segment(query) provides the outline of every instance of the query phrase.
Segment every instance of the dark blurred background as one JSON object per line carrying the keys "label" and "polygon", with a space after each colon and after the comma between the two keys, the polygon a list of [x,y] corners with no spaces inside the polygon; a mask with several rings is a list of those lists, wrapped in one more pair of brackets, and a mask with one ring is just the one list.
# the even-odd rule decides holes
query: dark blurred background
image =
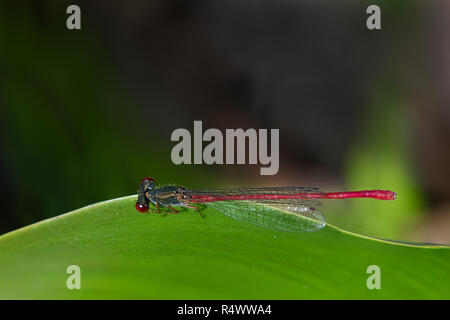
{"label": "dark blurred background", "polygon": [[[0,234],[95,202],[135,193],[139,179],[150,174],[160,183],[174,183],[197,187],[316,185],[327,191],[350,189],[393,189],[399,194],[396,202],[366,200],[330,201],[322,208],[328,221],[344,229],[378,237],[427,242],[450,243],[450,30],[450,3],[443,1],[251,1],[247,0],[59,1],[30,1],[17,0],[0,3],[0,192]],[[280,128],[280,170],[277,176],[259,176],[259,165],[173,165],[170,158],[170,133],[177,128],[186,128],[192,132],[194,120],[203,120],[203,128]],[[382,30],[371,31],[366,28],[366,7],[374,3],[381,7]],[[68,30],[66,9],[71,3],[81,7],[82,30]]]}

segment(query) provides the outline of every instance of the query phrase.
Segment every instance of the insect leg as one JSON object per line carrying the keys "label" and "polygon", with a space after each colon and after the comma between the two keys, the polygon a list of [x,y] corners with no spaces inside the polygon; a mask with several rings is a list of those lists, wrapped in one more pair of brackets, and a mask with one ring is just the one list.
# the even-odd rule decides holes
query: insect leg
{"label": "insect leg", "polygon": [[156,213],[161,213],[160,207],[159,206],[157,202],[154,203],[157,209],[155,212],[155,210],[151,210],[151,212]]}
{"label": "insect leg", "polygon": [[192,209],[196,210],[201,217],[201,218],[205,218],[204,216],[200,211],[198,206],[191,205],[184,203],[184,206]]}
{"label": "insect leg", "polygon": [[170,213],[178,214],[179,212],[179,211],[170,206],[168,206],[168,209],[172,212]]}

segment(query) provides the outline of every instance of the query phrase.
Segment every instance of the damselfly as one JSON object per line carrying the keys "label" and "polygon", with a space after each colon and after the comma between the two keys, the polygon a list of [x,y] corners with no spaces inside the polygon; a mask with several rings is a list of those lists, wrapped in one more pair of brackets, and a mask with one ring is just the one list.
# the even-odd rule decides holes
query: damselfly
{"label": "damselfly", "polygon": [[345,192],[322,192],[318,188],[302,187],[249,188],[219,189],[190,190],[184,187],[172,185],[156,188],[154,179],[148,177],[141,180],[138,195],[138,199],[135,206],[138,211],[147,212],[150,208],[150,201],[157,209],[151,211],[161,213],[160,206],[166,207],[173,213],[179,213],[174,207],[186,207],[199,210],[198,205],[204,205],[209,206],[232,218],[266,228],[289,232],[302,232],[319,230],[326,225],[325,219],[317,208],[321,204],[319,199],[371,198],[381,200],[396,200],[396,192],[385,190],[349,191]]}

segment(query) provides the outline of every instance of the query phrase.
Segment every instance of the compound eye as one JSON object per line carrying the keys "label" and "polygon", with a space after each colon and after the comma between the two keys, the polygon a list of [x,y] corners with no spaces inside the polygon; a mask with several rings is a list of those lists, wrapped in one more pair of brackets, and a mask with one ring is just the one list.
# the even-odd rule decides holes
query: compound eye
{"label": "compound eye", "polygon": [[152,178],[150,177],[146,177],[144,178],[140,181],[140,184],[145,183],[143,182],[153,183],[156,181]]}
{"label": "compound eye", "polygon": [[148,211],[149,210],[149,206],[146,204],[142,204],[137,202],[135,205],[135,207],[139,212],[144,213]]}

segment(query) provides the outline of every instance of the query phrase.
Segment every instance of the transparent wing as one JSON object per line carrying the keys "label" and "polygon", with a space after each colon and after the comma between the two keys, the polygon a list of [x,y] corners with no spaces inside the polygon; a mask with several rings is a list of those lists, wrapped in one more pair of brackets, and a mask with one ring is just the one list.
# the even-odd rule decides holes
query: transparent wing
{"label": "transparent wing", "polygon": [[[234,219],[269,229],[287,232],[310,232],[318,230],[324,227],[326,223],[324,218],[320,212],[312,206],[305,205],[301,203],[296,202],[297,199],[290,199],[290,203],[285,202],[270,203],[258,201],[220,201],[207,203],[207,205]],[[309,199],[306,204],[311,204]]]}
{"label": "transparent wing", "polygon": [[[273,194],[278,196],[298,194],[303,194],[305,195],[294,199],[258,199],[256,202],[273,205],[281,204],[302,206],[309,207],[316,207],[321,205],[320,201],[316,199],[306,196],[311,193],[316,194],[322,193],[319,188],[313,187],[270,187],[268,188],[241,188],[219,189],[189,190],[190,197],[195,197],[197,203],[208,202],[208,206],[210,203],[208,200],[204,201],[200,197],[212,197],[233,196],[237,198],[234,200],[248,200],[248,196],[267,195]],[[253,202],[255,200],[249,200]]]}
{"label": "transparent wing", "polygon": [[239,195],[240,194],[265,194],[270,193],[285,194],[302,193],[300,192],[307,193],[321,193],[320,189],[316,187],[303,187],[293,186],[291,187],[270,187],[248,188],[235,188],[213,189],[209,189],[191,190],[192,193],[197,194],[227,195],[235,194]]}

